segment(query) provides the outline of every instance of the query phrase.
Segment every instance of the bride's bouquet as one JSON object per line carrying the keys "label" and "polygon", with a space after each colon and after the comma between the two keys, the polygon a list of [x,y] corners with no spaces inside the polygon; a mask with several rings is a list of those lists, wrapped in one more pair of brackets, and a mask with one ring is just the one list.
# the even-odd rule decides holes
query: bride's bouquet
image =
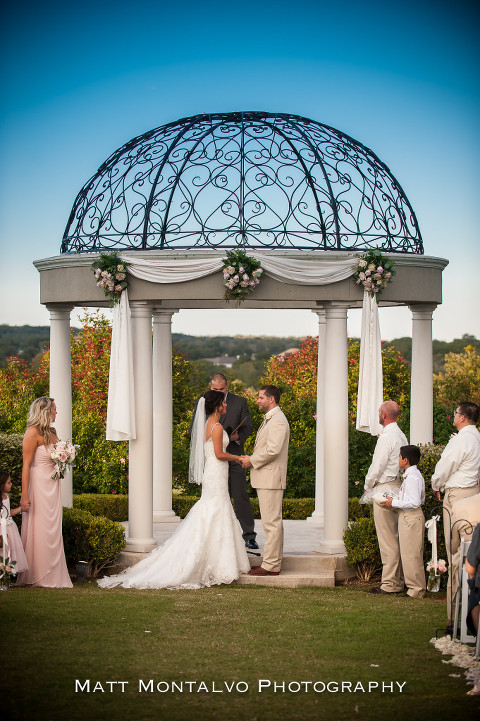
{"label": "bride's bouquet", "polygon": [[64,478],[64,475],[67,468],[71,468],[76,455],[76,449],[79,447],[74,445],[69,441],[59,441],[53,445],[52,448],[51,457],[54,462],[55,470],[51,477],[51,478],[55,480]]}

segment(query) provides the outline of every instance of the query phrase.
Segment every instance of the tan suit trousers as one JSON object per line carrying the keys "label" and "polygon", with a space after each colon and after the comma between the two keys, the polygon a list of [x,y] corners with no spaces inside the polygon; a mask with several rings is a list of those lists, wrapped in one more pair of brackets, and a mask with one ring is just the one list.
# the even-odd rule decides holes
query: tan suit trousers
{"label": "tan suit trousers", "polygon": [[[478,486],[466,488],[446,488],[443,503],[443,514],[444,532],[447,554],[448,570],[447,593],[447,617],[449,622],[453,622],[454,610],[454,600],[457,588],[457,580],[452,568],[451,536],[451,519],[453,510],[452,507],[454,503],[460,499],[475,495],[478,491]],[[457,566],[457,574],[458,572],[458,564]]]}
{"label": "tan suit trousers", "polygon": [[283,529],[282,512],[283,489],[271,489],[257,488],[261,518],[265,534],[265,542],[262,565],[266,570],[277,572],[281,571],[281,565],[283,553],[283,539],[284,533]]}
{"label": "tan suit trousers", "polygon": [[408,595],[415,598],[421,598],[425,595],[426,587],[426,580],[423,555],[424,551],[425,521],[424,515],[421,508],[410,510],[398,509],[398,531],[400,554],[404,577]]}
{"label": "tan suit trousers", "polygon": [[385,509],[374,502],[374,518],[376,530],[380,551],[382,563],[382,572],[381,589],[389,593],[394,593],[404,590],[404,579],[400,554],[398,531],[398,513],[397,509]]}

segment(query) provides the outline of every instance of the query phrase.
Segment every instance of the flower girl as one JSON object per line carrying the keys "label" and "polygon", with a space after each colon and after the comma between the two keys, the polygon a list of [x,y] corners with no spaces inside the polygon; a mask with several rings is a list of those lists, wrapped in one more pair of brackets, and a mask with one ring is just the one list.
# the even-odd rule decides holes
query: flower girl
{"label": "flower girl", "polygon": [[21,507],[10,510],[10,499],[8,493],[10,492],[12,484],[10,476],[7,472],[0,471],[0,518],[2,542],[2,546],[0,549],[0,557],[9,559],[16,562],[15,571],[18,573],[28,569],[28,565],[19,532],[15,522],[11,517],[21,512]]}

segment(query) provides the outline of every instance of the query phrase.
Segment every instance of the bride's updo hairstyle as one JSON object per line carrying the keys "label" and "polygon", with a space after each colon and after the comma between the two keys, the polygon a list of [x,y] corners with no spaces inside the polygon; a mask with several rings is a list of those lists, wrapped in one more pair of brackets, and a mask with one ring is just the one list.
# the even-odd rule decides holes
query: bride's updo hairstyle
{"label": "bride's updo hairstyle", "polygon": [[205,412],[207,417],[213,414],[222,404],[225,398],[224,394],[220,391],[210,390],[204,394],[205,404]]}
{"label": "bride's updo hairstyle", "polygon": [[43,436],[45,444],[49,445],[53,434],[55,434],[55,430],[51,425],[51,420],[52,406],[54,399],[47,397],[41,397],[34,400],[30,407],[27,422],[27,427],[33,426],[37,427],[39,433]]}

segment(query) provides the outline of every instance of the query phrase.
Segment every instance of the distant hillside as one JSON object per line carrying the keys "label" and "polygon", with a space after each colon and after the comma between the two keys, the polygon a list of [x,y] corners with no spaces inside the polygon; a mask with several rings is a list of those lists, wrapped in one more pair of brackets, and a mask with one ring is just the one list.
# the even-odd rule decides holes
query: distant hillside
{"label": "distant hillside", "polygon": [[[463,349],[468,345],[475,347],[480,352],[480,340],[471,335],[465,334],[460,338],[450,342],[433,340],[433,362],[434,372],[437,373],[444,371],[444,361],[446,353],[462,353]],[[402,354],[405,359],[411,362],[412,348],[412,339],[409,337],[403,337],[390,341],[386,341],[383,345],[390,346],[395,346]]]}
{"label": "distant hillside", "polygon": [[[241,336],[195,336],[173,333],[173,347],[193,361],[202,361],[206,378],[215,367],[232,377],[240,378],[246,385],[254,385],[262,374],[265,362],[274,354],[278,354],[292,347],[300,347],[303,337]],[[11,356],[18,356],[30,362],[49,345],[49,326],[18,326],[0,325],[0,367],[5,367],[7,358]],[[474,336],[467,334],[450,342],[433,340],[433,349],[434,371],[437,373],[443,370],[445,354],[450,352],[461,353],[466,345],[472,345],[480,351],[480,341]],[[385,342],[385,346],[395,346],[410,363],[411,359],[411,338],[404,337]],[[227,366],[215,366],[207,359],[228,357]]]}
{"label": "distant hillside", "polygon": [[5,367],[7,358],[12,356],[16,356],[24,359],[28,362],[30,362],[49,345],[49,338],[50,330],[49,326],[28,326],[30,325],[18,326],[0,325],[0,367]]}

